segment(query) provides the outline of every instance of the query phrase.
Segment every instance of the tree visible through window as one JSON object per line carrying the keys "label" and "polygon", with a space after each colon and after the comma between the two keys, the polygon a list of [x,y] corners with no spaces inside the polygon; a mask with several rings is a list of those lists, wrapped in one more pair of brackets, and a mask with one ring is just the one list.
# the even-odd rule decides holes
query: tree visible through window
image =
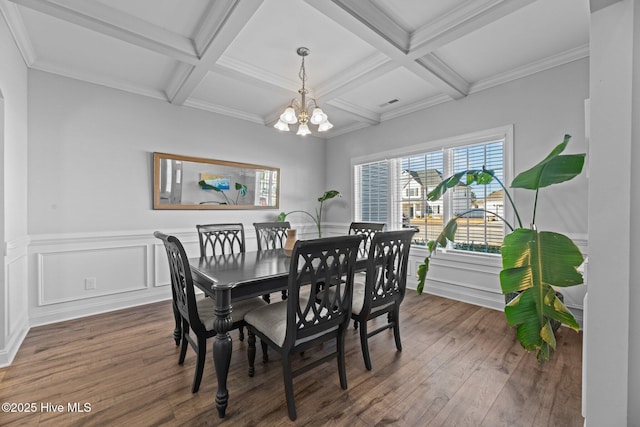
{"label": "tree visible through window", "polygon": [[[390,229],[412,227],[418,229],[413,244],[423,244],[436,238],[448,220],[455,215],[460,216],[454,249],[486,252],[499,252],[504,232],[504,194],[499,185],[459,185],[439,200],[432,202],[427,201],[427,194],[445,178],[464,170],[484,167],[493,170],[498,178],[504,182],[504,138],[494,140],[454,146],[372,162],[354,165],[355,221],[385,222]],[[489,214],[485,211],[496,212],[499,216]]]}

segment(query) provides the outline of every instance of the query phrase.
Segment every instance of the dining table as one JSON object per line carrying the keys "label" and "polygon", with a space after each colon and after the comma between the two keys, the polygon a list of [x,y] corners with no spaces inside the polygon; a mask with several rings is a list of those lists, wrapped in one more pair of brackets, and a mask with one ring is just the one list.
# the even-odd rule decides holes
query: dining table
{"label": "dining table", "polygon": [[[215,401],[219,417],[224,418],[229,399],[227,380],[232,352],[232,340],[229,333],[232,323],[231,317],[233,302],[287,289],[291,257],[284,249],[271,249],[273,250],[252,251],[230,254],[189,258],[194,284],[215,301],[215,313],[214,328],[217,333],[213,340],[213,358],[218,384]],[[366,258],[356,260],[356,272],[366,269]]]}

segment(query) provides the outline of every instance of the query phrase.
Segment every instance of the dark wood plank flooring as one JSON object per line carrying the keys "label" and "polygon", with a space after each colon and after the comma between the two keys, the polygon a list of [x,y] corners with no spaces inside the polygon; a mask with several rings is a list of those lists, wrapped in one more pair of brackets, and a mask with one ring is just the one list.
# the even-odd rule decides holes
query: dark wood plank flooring
{"label": "dark wood plank flooring", "polygon": [[[401,318],[403,352],[396,352],[392,332],[387,331],[370,339],[373,371],[364,368],[357,331],[350,326],[347,341],[348,391],[341,390],[335,362],[324,365],[293,379],[298,418],[294,423],[288,419],[279,356],[272,352],[268,363],[263,365],[258,348],[255,378],[247,377],[246,342],[239,342],[237,331],[232,332],[234,343],[229,380],[230,403],[225,420],[218,419],[214,403],[216,384],[210,344],[201,389],[196,395],[190,392],[196,355],[190,348],[184,366],[177,364],[179,350],[172,338],[173,320],[170,301],[34,328],[30,331],[12,365],[0,370],[0,401],[19,404],[36,403],[36,413],[0,413],[0,426],[286,426],[510,426],[582,426],[581,405],[581,365],[582,335],[564,328],[557,334],[558,348],[549,363],[538,364],[534,354],[525,352],[514,337],[514,330],[508,327],[501,312],[429,295],[418,296],[414,291],[408,291]],[[69,412],[68,404],[90,404],[90,412]],[[47,403],[63,406],[62,413],[42,410]],[[308,359],[331,347],[326,345],[301,356]]]}

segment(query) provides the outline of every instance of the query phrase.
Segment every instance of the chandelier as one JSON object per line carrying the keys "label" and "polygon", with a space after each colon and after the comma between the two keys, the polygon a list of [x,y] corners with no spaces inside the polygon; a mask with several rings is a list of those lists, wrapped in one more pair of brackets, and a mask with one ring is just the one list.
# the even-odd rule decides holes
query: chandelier
{"label": "chandelier", "polygon": [[330,129],[334,126],[328,121],[327,115],[317,106],[316,99],[311,98],[307,103],[306,95],[309,93],[305,87],[306,77],[306,71],[304,62],[305,58],[311,51],[305,47],[299,47],[296,52],[302,59],[299,76],[302,82],[302,88],[297,91],[301,96],[301,102],[294,98],[289,105],[281,115],[274,127],[279,130],[284,131],[289,131],[289,125],[299,123],[298,129],[296,134],[302,136],[310,134],[311,132],[308,126],[308,122],[318,126],[318,131],[322,132]]}

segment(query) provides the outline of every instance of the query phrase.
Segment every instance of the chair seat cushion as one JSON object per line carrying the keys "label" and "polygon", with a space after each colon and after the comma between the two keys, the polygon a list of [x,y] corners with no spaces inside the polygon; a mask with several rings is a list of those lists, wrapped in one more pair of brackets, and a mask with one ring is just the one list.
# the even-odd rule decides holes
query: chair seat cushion
{"label": "chair seat cushion", "polygon": [[[245,315],[252,310],[268,305],[263,299],[259,297],[237,301],[232,304],[232,310],[231,317],[234,324],[232,328],[236,327],[235,323],[245,320]],[[215,313],[215,301],[208,297],[203,297],[197,300],[197,307],[199,316],[201,321],[205,327],[209,331],[214,329]]]}
{"label": "chair seat cushion", "polygon": [[[355,315],[360,315],[364,304],[365,296],[365,289],[366,273],[359,273],[354,275],[354,284],[352,304],[352,313]],[[394,303],[392,302],[379,306],[371,308],[371,313],[375,313],[388,307]]]}
{"label": "chair seat cushion", "polygon": [[[287,301],[282,301],[273,303],[250,312],[245,316],[245,322],[253,327],[258,331],[263,334],[277,345],[282,347],[284,343],[286,335],[287,319]],[[339,327],[335,326],[325,331],[296,341],[296,345],[312,340],[319,336],[337,329]],[[299,302],[302,307],[307,305],[309,297],[301,296]],[[322,309],[322,312],[326,313],[326,309]]]}
{"label": "chair seat cushion", "polygon": [[286,333],[287,300],[266,305],[246,314],[245,322],[251,325],[266,336],[272,341],[279,346],[283,345]]}

